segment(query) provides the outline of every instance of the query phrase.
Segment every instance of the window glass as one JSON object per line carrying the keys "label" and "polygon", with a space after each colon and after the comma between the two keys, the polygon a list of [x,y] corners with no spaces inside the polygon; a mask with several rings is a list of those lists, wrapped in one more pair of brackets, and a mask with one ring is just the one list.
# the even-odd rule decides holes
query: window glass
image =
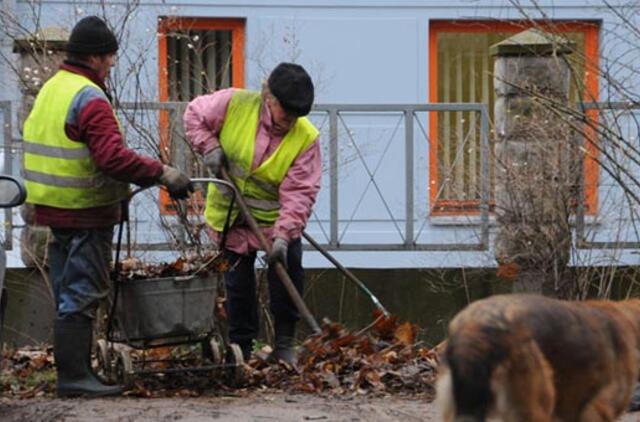
{"label": "window glass", "polygon": [[[435,73],[436,83],[431,83],[431,102],[448,103],[483,103],[488,105],[490,122],[493,122],[494,101],[493,76],[494,59],[489,52],[491,46],[528,28],[524,25],[463,22],[450,23],[439,21],[432,25],[430,45],[437,51],[431,53],[431,68]],[[431,146],[435,151],[436,163],[432,163],[431,176],[431,196],[433,213],[477,210],[480,198],[480,117],[478,112],[439,112],[432,116],[431,133]],[[576,52],[569,56],[574,77],[570,86],[570,103],[575,104],[584,96],[585,76],[585,30],[572,31],[570,27],[564,26],[556,32],[576,43]],[[489,159],[490,176],[493,181],[493,168]],[[489,141],[492,146],[493,131],[489,131]]]}

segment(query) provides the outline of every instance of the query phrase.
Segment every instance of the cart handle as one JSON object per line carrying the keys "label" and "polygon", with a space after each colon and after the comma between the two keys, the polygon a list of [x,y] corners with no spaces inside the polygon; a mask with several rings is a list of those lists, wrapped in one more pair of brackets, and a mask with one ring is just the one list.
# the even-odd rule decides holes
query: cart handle
{"label": "cart handle", "polygon": [[[217,178],[206,178],[192,178],[190,179],[192,183],[202,184],[207,183],[212,183],[222,185],[224,185],[230,189],[232,193],[232,201],[235,201],[236,191],[235,186],[231,183],[225,180]],[[134,189],[125,200],[130,201],[134,196],[143,191],[153,187],[157,187],[159,185],[149,185],[151,186],[141,187]]]}
{"label": "cart handle", "polygon": [[[150,188],[158,186],[159,185],[150,185],[152,186],[141,187],[133,190],[122,202],[122,209],[117,241],[116,253],[114,267],[114,278],[119,278],[119,269],[120,263],[119,261],[121,248],[123,227],[124,223],[128,221],[128,206],[135,195]],[[237,191],[234,184],[228,181],[221,179],[208,177],[210,178],[192,178],[190,179],[192,183],[212,183],[226,186],[231,192],[231,200],[230,205],[225,223],[221,245],[224,246],[227,231],[230,224],[231,212],[237,196]],[[129,243],[129,239],[127,239],[127,243]]]}

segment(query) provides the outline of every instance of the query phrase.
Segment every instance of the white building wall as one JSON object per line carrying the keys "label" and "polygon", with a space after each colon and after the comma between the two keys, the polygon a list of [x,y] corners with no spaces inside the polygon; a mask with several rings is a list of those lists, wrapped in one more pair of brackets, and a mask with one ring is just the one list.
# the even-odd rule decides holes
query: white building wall
{"label": "white building wall", "polygon": [[[143,85],[143,97],[131,98],[122,95],[123,100],[154,101],[158,99],[158,61],[157,24],[159,16],[211,17],[216,18],[229,17],[246,19],[245,62],[245,87],[257,89],[271,67],[281,61],[296,60],[309,70],[317,84],[316,103],[403,104],[428,102],[429,21],[435,19],[520,19],[524,15],[557,19],[603,19],[601,48],[610,58],[627,49],[616,34],[613,16],[603,9],[603,1],[542,1],[525,5],[520,11],[508,1],[425,1],[259,0],[213,1],[208,0],[166,1],[143,1],[127,23],[128,40],[119,54],[118,74],[124,74],[132,63],[143,57],[145,64],[138,72],[137,82]],[[339,203],[342,229],[348,225],[350,229],[342,238],[343,242],[399,243],[399,233],[388,221],[390,211],[404,225],[404,143],[402,131],[393,135],[396,122],[392,116],[375,122],[355,119],[351,128],[353,138],[359,140],[369,169],[379,168],[375,179],[387,203],[382,203],[377,192],[371,186],[361,200],[361,192],[370,180],[360,161],[351,161],[341,167]],[[335,252],[336,257],[349,267],[427,267],[494,266],[491,250],[483,252]],[[428,217],[428,149],[426,144],[415,143],[416,216],[427,218],[426,224],[417,223],[422,229],[420,237],[437,243],[476,243],[480,225],[447,224],[448,218]],[[103,14],[99,2],[57,1],[41,1],[41,26],[72,26],[76,20],[89,14]],[[159,239],[159,232],[153,225],[157,217],[155,210],[143,206],[145,214],[139,227],[139,239]],[[326,221],[330,212],[328,181],[326,177],[316,208],[316,217]],[[119,16],[126,6],[126,1],[107,1],[107,16]],[[326,262],[318,253],[308,252],[304,255],[307,266],[326,266]],[[18,2],[15,6],[25,25],[30,26],[29,2]],[[598,226],[606,238],[616,231],[617,217]],[[626,251],[614,256],[621,263],[637,264],[637,256]],[[589,251],[590,260],[610,259],[611,251]],[[2,88],[0,99],[17,100],[17,90]],[[324,240],[321,225],[310,224],[309,232],[320,240]],[[346,135],[341,140],[344,153],[356,154]],[[0,68],[6,86],[11,72]],[[390,138],[392,147],[385,153],[386,143]],[[323,143],[329,141],[323,131]],[[362,221],[348,222],[351,217]]]}

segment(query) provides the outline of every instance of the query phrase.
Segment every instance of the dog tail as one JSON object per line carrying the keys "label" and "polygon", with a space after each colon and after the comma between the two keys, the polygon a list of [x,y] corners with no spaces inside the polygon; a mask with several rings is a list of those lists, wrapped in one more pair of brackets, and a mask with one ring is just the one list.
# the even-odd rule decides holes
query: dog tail
{"label": "dog tail", "polygon": [[453,412],[455,422],[481,422],[485,420],[494,400],[490,384],[492,375],[497,366],[508,356],[509,342],[508,337],[503,330],[478,324],[465,325],[464,335],[454,334],[450,337],[445,354],[445,358],[450,371],[450,380],[455,410]]}

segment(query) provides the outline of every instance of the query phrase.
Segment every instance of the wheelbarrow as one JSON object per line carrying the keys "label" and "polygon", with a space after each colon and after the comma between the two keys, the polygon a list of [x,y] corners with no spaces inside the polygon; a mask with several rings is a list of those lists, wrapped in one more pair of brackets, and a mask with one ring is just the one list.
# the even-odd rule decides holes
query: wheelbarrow
{"label": "wheelbarrow", "polygon": [[[244,361],[241,349],[237,344],[228,342],[225,330],[215,312],[216,300],[223,291],[222,274],[214,269],[226,266],[207,265],[207,270],[190,275],[124,280],[121,274],[120,254],[122,243],[123,226],[127,219],[125,211],[119,229],[113,280],[114,286],[111,306],[108,312],[106,335],[95,342],[98,365],[107,379],[131,387],[135,379],[139,377],[180,372],[198,372],[207,371],[217,375],[225,375],[230,385],[241,385],[244,381]],[[201,348],[201,359],[197,360],[163,356],[160,360],[150,351],[161,347],[198,344]],[[228,185],[226,181],[212,178],[192,179],[193,183],[212,183]],[[225,225],[225,234],[231,215],[229,211]],[[220,251],[212,259],[223,259]],[[130,195],[129,201],[138,193],[141,189]],[[234,194],[229,209],[233,207],[235,199]],[[219,251],[224,246],[224,237]],[[127,235],[128,247],[130,241]]]}

